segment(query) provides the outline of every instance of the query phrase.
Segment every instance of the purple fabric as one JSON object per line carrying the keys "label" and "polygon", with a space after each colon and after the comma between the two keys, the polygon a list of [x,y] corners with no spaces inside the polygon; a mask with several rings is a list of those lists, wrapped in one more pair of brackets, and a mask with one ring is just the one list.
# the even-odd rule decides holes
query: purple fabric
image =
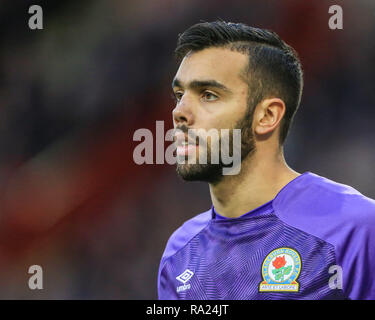
{"label": "purple fabric", "polygon": [[264,213],[265,211],[269,211],[272,207],[272,202],[274,201],[270,201],[253,210],[244,214],[237,218],[229,218],[222,216],[218,213],[216,211],[214,207],[212,205],[212,209],[213,219],[223,220],[228,219],[241,219],[248,215],[254,216],[260,214]]}
{"label": "purple fabric", "polygon": [[[309,172],[307,172],[293,180],[281,190],[275,199],[254,210],[234,219],[225,218],[219,219],[213,208],[187,221],[170,237],[160,263],[158,278],[158,293],[159,299],[290,299],[375,299],[375,280],[371,268],[375,262],[375,201],[364,196],[351,187],[339,184]],[[262,266],[268,255],[278,248],[290,248],[300,256],[301,267],[296,281],[299,285],[297,292],[260,292],[260,283],[265,280]],[[340,265],[343,271],[343,289],[332,289],[329,285],[330,274],[328,270],[331,265]],[[278,259],[284,258],[281,254]]]}

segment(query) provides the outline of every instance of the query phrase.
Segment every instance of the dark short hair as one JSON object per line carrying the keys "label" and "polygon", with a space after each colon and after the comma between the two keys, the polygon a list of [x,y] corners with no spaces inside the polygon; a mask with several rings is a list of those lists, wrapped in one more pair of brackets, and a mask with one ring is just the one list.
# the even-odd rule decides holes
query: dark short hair
{"label": "dark short hair", "polygon": [[286,106],[286,112],[281,122],[279,142],[282,146],[286,138],[295,113],[299,106],[301,98],[303,86],[303,74],[301,64],[296,51],[282,40],[275,32],[269,30],[252,27],[241,23],[234,23],[222,21],[215,21],[213,22],[202,22],[192,26],[178,36],[177,46],[175,50],[176,57],[181,61],[188,53],[200,51],[207,48],[214,47],[221,47],[240,52],[249,55],[249,62],[246,70],[243,70],[243,78],[248,84],[249,90],[249,107],[254,109],[257,104],[266,98],[277,97],[283,100]]}

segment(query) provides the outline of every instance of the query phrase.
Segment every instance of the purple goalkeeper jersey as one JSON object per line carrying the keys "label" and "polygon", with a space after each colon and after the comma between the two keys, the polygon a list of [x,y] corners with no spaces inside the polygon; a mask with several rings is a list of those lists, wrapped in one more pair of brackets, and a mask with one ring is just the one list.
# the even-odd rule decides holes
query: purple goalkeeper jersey
{"label": "purple goalkeeper jersey", "polygon": [[293,180],[282,189],[273,200],[237,218],[220,217],[213,207],[189,220],[173,233],[167,244],[161,260],[158,276],[158,299],[182,299],[197,300],[220,299],[234,300],[241,299],[375,299],[375,201],[366,197],[350,186],[337,183],[307,171]]}

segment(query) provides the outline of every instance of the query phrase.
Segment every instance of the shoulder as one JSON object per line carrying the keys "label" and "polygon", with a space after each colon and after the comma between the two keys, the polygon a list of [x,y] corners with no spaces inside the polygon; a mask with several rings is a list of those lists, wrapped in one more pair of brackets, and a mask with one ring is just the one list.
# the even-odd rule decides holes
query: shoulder
{"label": "shoulder", "polygon": [[207,226],[210,221],[212,217],[211,209],[210,209],[188,220],[174,232],[173,232],[168,241],[161,259],[159,267],[157,284],[159,299],[162,295],[161,284],[162,280],[161,277],[162,271],[165,265],[166,261],[180,250],[186,246],[189,242],[192,239]]}
{"label": "shoulder", "polygon": [[345,185],[314,174],[310,173],[298,178],[288,186],[281,191],[274,201],[275,214],[285,223],[317,237],[334,246],[336,262],[343,270],[344,293],[351,299],[375,299],[375,276],[369,271],[375,263],[375,256],[371,253],[375,252],[375,200],[365,196],[351,186]]}
{"label": "shoulder", "polygon": [[188,220],[184,223],[176,230],[172,234],[167,242],[162,258],[162,263],[167,259],[172,256],[181,249],[196,235],[207,226],[212,217],[211,209],[207,211],[199,214]]}
{"label": "shoulder", "polygon": [[212,217],[211,209],[207,211],[197,215],[183,223],[176,231],[174,231],[167,242],[165,249],[160,262],[158,273],[158,280],[157,284],[159,295],[160,298],[161,286],[160,284],[161,280],[161,273],[165,265],[166,261],[180,250],[186,246],[189,242],[193,238],[208,225]]}
{"label": "shoulder", "polygon": [[212,217],[211,213],[211,209],[207,211],[199,214],[188,220],[180,226],[177,230],[173,232],[168,241],[164,252],[163,257],[165,258],[169,257],[173,255],[182,248],[197,234],[203,229],[207,226]]}
{"label": "shoulder", "polygon": [[353,227],[361,227],[366,228],[371,227],[374,231],[375,221],[375,200],[366,197],[353,187],[339,183],[312,173],[308,173],[299,177],[288,186],[281,191],[274,201],[274,208],[281,218],[291,219],[298,224],[302,224],[310,220],[319,222],[319,229],[324,230],[322,223],[330,223],[337,226],[347,224]]}

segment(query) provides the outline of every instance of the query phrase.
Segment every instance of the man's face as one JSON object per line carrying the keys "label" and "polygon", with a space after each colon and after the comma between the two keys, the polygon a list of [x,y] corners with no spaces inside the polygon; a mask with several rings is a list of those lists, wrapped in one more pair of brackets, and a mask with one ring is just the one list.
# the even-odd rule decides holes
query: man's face
{"label": "man's face", "polygon": [[[248,61],[248,55],[222,48],[210,48],[187,55],[182,61],[172,84],[174,94],[177,100],[176,106],[173,111],[174,128],[182,130],[186,135],[178,134],[174,137],[177,142],[177,156],[186,160],[184,164],[179,163],[176,170],[184,180],[199,180],[213,183],[219,181],[222,176],[222,160],[217,164],[210,163],[212,153],[218,151],[217,146],[221,144],[223,137],[208,136],[206,143],[197,145],[195,139],[189,138],[192,144],[183,145],[182,140],[187,139],[187,129],[202,129],[207,131],[211,129],[218,129],[220,134],[220,129],[241,129],[241,153],[242,159],[254,149],[251,130],[251,124],[252,118],[248,106],[248,84],[241,78],[241,74],[247,65]],[[208,154],[207,164],[199,164],[199,156],[203,151]],[[194,164],[189,163],[192,157],[196,158]]]}

